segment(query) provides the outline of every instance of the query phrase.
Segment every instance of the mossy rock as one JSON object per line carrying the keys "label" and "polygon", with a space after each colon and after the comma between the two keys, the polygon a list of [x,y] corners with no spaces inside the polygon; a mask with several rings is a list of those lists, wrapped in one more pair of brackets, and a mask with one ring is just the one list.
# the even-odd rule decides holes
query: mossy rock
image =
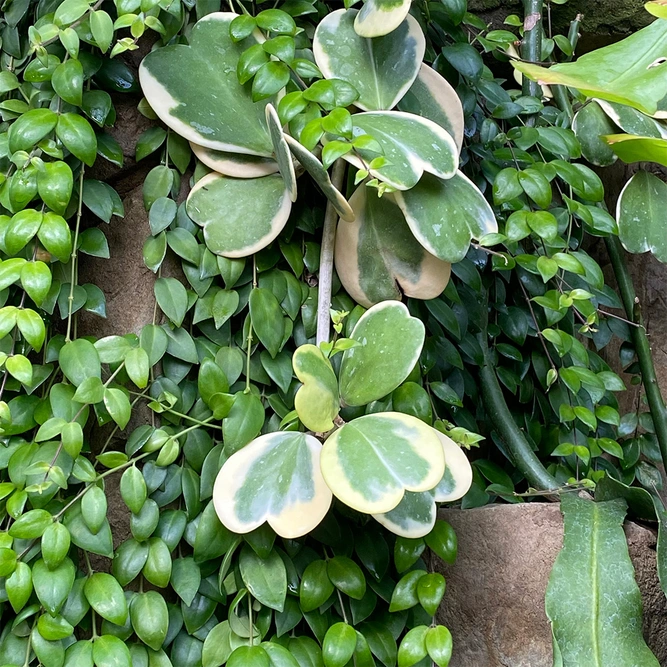
{"label": "mossy rock", "polygon": [[[579,13],[584,14],[583,31],[590,34],[603,35],[625,34],[643,27],[653,19],[643,8],[644,0],[571,0],[566,5],[554,5],[552,9],[553,24],[555,30],[562,30],[567,28],[567,24]],[[515,12],[520,14],[522,10],[522,3],[514,0],[469,0],[469,10],[483,14],[487,13],[494,22],[506,14]]]}

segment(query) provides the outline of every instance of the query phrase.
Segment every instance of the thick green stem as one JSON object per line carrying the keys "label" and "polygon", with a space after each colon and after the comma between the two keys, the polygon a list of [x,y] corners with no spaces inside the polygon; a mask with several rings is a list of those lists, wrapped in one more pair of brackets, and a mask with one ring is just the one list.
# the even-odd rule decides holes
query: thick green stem
{"label": "thick green stem", "polygon": [[629,328],[637,356],[647,400],[662,457],[663,463],[667,470],[667,409],[658,383],[650,345],[646,331],[642,321],[640,305],[636,296],[632,280],[625,259],[624,252],[619,240],[616,236],[605,237],[606,245],[621,297],[628,320],[637,325]]}
{"label": "thick green stem", "polygon": [[509,409],[496,375],[487,342],[487,333],[483,330],[477,337],[484,353],[484,362],[480,371],[480,382],[482,398],[485,410],[493,426],[512,456],[517,469],[525,476],[531,486],[539,490],[553,490],[560,486],[556,479],[548,472],[532,449],[530,444],[515,422]]}
{"label": "thick green stem", "polygon": [[[524,32],[521,55],[523,60],[534,63],[540,62],[541,58],[542,36],[542,18],[543,0],[524,0]],[[523,94],[539,98],[541,95],[541,88],[538,82],[528,79],[528,77],[524,77],[523,82]]]}

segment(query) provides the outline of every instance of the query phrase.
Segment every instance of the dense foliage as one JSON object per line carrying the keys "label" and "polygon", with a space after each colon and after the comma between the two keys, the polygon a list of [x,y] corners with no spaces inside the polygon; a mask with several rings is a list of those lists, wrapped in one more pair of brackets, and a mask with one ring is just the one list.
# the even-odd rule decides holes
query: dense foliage
{"label": "dense foliage", "polygon": [[[659,228],[650,210],[643,240],[628,225],[652,180],[640,175],[624,199],[627,211],[617,222],[605,209],[602,181],[590,167],[633,156],[616,148],[643,139],[658,151],[665,131],[657,111],[665,69],[656,65],[636,99],[575,82],[592,80],[591,67],[542,91],[534,82],[508,83],[515,42],[523,37],[524,75],[535,61],[570,60],[576,47],[577,22],[568,36],[543,34],[540,22],[524,33],[519,17],[509,16],[506,30],[492,30],[459,0],[420,4],[367,2],[359,12],[307,0],[290,0],[275,8],[238,3],[235,17],[213,2],[115,0],[111,2],[11,0],[2,18],[0,177],[0,346],[4,368],[0,397],[0,665],[102,667],[151,665],[294,667],[449,664],[453,638],[433,619],[446,589],[443,575],[429,573],[423,557],[427,546],[448,563],[456,559],[456,535],[436,514],[436,503],[461,498],[465,509],[566,486],[637,498],[627,487],[660,488],[661,433],[666,417],[651,391],[648,346],[624,278],[617,233],[630,251],[661,250]],[[122,149],[105,129],[115,123],[115,96],[140,91],[135,75],[121,59],[149,29],[159,40],[142,65],[142,113],[157,121],[138,141],[136,160],[153,161],[142,190],[152,235],[144,244],[144,262],[155,274],[156,316],[138,333],[95,340],[78,334],[77,312],[106,313],[102,290],[78,282],[80,256],[109,257],[101,228],[84,226],[84,215],[117,225],[124,209],[115,190],[93,176],[97,159],[122,164]],[[646,383],[650,409],[620,415],[615,394],[626,387],[600,353],[614,337],[622,338],[621,365]],[[105,487],[115,477],[130,515],[131,538],[114,542]],[[590,236],[608,239],[623,299],[609,287],[589,246]],[[613,61],[641,69],[645,52],[632,44]],[[642,37],[664,52],[667,31],[659,19]],[[285,477],[303,502],[300,516],[289,514]],[[161,269],[168,254],[180,261],[184,280]],[[151,419],[120,437],[143,406]],[[183,178],[193,183],[187,204],[177,201]],[[217,139],[208,143],[201,118],[213,123]],[[618,127],[636,138],[601,141],[600,135],[618,135]],[[471,470],[463,450],[478,444]],[[102,443],[91,424],[110,426]],[[378,454],[377,442],[395,444]]]}

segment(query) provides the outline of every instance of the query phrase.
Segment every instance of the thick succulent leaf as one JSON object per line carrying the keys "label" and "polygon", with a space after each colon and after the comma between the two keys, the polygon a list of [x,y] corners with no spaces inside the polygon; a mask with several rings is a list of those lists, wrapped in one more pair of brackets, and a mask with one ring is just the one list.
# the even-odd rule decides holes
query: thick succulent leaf
{"label": "thick succulent leaf", "polygon": [[564,494],[561,503],[565,526],[563,547],[552,569],[546,595],[546,613],[552,624],[555,639],[560,650],[563,667],[579,667],[585,665],[604,667],[625,667],[632,665],[655,667],[659,664],[644,641],[642,634],[642,600],[635,579],[623,526],[627,503],[621,499],[604,502],[594,502],[582,499],[573,494]]}
{"label": "thick succulent leaf", "polygon": [[473,479],[473,471],[464,450],[446,435],[436,431],[443,448],[446,466],[444,475],[434,490],[435,501],[440,503],[453,502],[463,497],[471,487]]}
{"label": "thick succulent leaf", "polygon": [[314,345],[308,344],[298,347],[292,358],[293,369],[297,377],[304,385],[295,394],[294,405],[301,421],[308,429],[317,432],[327,432],[334,427],[334,420],[338,414],[340,407],[340,402],[338,390],[338,382],[330,362],[324,355],[320,349]]}
{"label": "thick succulent leaf", "polygon": [[290,196],[280,175],[276,174],[250,179],[235,179],[212,172],[198,181],[190,193],[186,206],[189,217],[204,228],[204,236],[208,249],[215,254],[231,258],[245,257],[253,254],[265,247],[275,239],[285,226],[291,209]]}
{"label": "thick succulent leaf", "polygon": [[354,27],[356,33],[362,37],[369,38],[381,37],[390,33],[397,29],[407,16],[411,5],[411,0],[366,0],[363,6],[355,18]]}
{"label": "thick succulent leaf", "polygon": [[373,515],[378,522],[397,535],[408,538],[418,538],[427,535],[435,524],[438,502],[452,502],[461,498],[468,492],[473,480],[472,468],[463,450],[447,436],[433,429],[441,443],[445,459],[445,471],[438,485],[432,490],[419,493],[407,492],[397,507],[387,513]]}
{"label": "thick succulent leaf", "polygon": [[611,151],[624,162],[628,163],[641,162],[654,162],[667,167],[667,140],[658,138],[639,136],[627,134],[613,134],[602,136]]}
{"label": "thick succulent leaf", "polygon": [[572,128],[580,144],[583,156],[591,163],[598,166],[610,166],[618,159],[614,152],[606,143],[602,136],[616,133],[616,127],[605,113],[597,102],[592,101],[577,112],[572,123]]}
{"label": "thick succulent leaf", "polygon": [[348,222],[354,220],[354,214],[350,205],[343,195],[336,189],[332,183],[328,172],[318,158],[309,151],[300,143],[288,135],[285,135],[285,139],[291,151],[294,156],[305,170],[313,179],[341,217]]}
{"label": "thick succulent leaf", "polygon": [[565,85],[579,90],[585,95],[631,106],[649,115],[655,114],[667,88],[667,42],[667,20],[657,20],[623,40],[584,55],[575,62],[557,64],[548,69],[532,64],[513,61],[514,67],[531,79],[547,85]]}
{"label": "thick succulent leaf", "polygon": [[288,432],[276,432],[260,436],[234,454],[225,462],[216,479],[213,495],[214,506],[221,523],[233,532],[245,534],[267,522],[278,535],[287,538],[295,538],[307,534],[319,524],[329,509],[332,501],[332,495],[320,471],[320,456],[323,448],[317,439],[304,433]]}
{"label": "thick succulent leaf", "polygon": [[461,171],[452,178],[445,181],[427,173],[415,187],[406,192],[398,192],[394,194],[397,203],[402,210],[413,233],[426,250],[443,260],[452,263],[460,261],[465,257],[472,238],[478,239],[489,233],[498,232],[497,222],[492,209],[478,188]]}
{"label": "thick succulent leaf", "polygon": [[599,105],[616,126],[620,127],[623,131],[629,134],[657,138],[667,138],[667,130],[662,123],[647,115],[631,107],[621,104],[601,100],[597,100]]}
{"label": "thick succulent leaf", "polygon": [[425,328],[421,321],[411,316],[405,304],[395,301],[385,301],[370,308],[357,322],[350,337],[360,344],[347,350],[343,354],[339,375],[340,396],[347,405],[356,406],[365,405],[390,393],[406,379],[419,359],[425,338]]}
{"label": "thick succulent leaf", "polygon": [[379,197],[376,191],[361,184],[350,199],[355,218],[354,222],[339,221],[336,235],[335,260],[337,273],[345,289],[357,302],[366,307],[391,299],[400,300],[403,295],[426,300],[434,298],[441,294],[449,281],[451,266],[427,252],[416,240],[406,222],[402,213],[389,194]]}
{"label": "thick succulent leaf", "polygon": [[190,142],[191,149],[199,161],[211,169],[221,174],[237,178],[256,178],[274,173],[279,170],[277,162],[270,158],[218,151]]}
{"label": "thick succulent leaf", "polygon": [[285,140],[278,114],[272,104],[267,104],[265,108],[266,121],[270,136],[273,144],[274,152],[280,173],[284,181],[292,202],[296,201],[297,195],[297,188],[295,171],[290,150]]}
{"label": "thick succulent leaf", "polygon": [[317,65],[327,79],[342,79],[354,86],[360,95],[354,104],[364,110],[388,110],[393,108],[408,90],[417,76],[425,51],[425,38],[417,21],[409,15],[392,34],[369,40],[355,33],[354,24],[358,11],[354,9],[340,9],[329,14],[318,25],[313,42],[313,51]]}
{"label": "thick succulent leaf", "polygon": [[465,119],[462,105],[457,93],[447,80],[426,64],[422,63],[418,76],[411,87],[398,104],[398,109],[424,117],[436,123],[445,129],[453,138],[460,153],[463,142]]}
{"label": "thick succulent leaf", "polygon": [[659,261],[667,263],[667,221],[664,216],[667,209],[667,184],[652,174],[645,171],[640,171],[627,182],[619,197],[617,207],[617,218],[620,240],[628,252],[637,253],[652,252]]}
{"label": "thick succulent leaf", "polygon": [[393,533],[402,537],[414,539],[422,537],[430,533],[436,523],[437,509],[433,491],[428,491],[417,493],[406,491],[400,503],[392,510],[386,513],[372,515],[378,522]]}
{"label": "thick succulent leaf", "polygon": [[[410,113],[392,111],[359,113],[353,116],[353,133],[355,137],[367,134],[373,137],[381,146],[387,164],[377,169],[370,169],[370,174],[399,190],[409,190],[417,184],[425,171],[445,179],[455,176],[458,166],[458,149],[451,135],[442,127],[430,120]],[[348,153],[344,157],[360,169],[365,166],[356,154]],[[368,163],[375,156],[369,156]]]}
{"label": "thick succulent leaf", "polygon": [[165,124],[190,141],[217,150],[270,157],[273,152],[271,140],[267,131],[264,115],[264,103],[253,103],[250,88],[239,83],[237,76],[237,64],[240,56],[254,41],[253,37],[238,43],[233,42],[229,33],[229,25],[236,15],[228,12],[211,13],[198,21],[192,31],[189,45],[175,44],[153,51],[144,58],[139,69],[139,76],[144,95],[155,112]]}
{"label": "thick succulent leaf", "polygon": [[322,449],[321,468],[326,482],[337,498],[357,511],[372,514],[389,512],[399,504],[406,491],[420,492],[432,489],[443,476],[445,465],[443,451],[438,438],[433,429],[415,417],[399,413],[386,412],[362,416],[344,425],[330,436]]}

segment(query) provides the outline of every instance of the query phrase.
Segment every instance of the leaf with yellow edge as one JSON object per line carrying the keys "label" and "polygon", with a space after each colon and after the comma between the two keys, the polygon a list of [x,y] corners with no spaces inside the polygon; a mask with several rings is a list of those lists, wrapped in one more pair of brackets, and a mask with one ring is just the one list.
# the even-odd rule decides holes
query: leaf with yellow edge
{"label": "leaf with yellow edge", "polygon": [[442,478],[445,468],[444,452],[436,432],[417,418],[399,413],[387,412],[362,416],[344,425],[328,438],[322,450],[321,461],[322,473],[329,487],[337,498],[357,511],[370,514],[389,512],[401,502],[406,491],[421,492],[434,488]]}
{"label": "leaf with yellow edge", "polygon": [[291,539],[303,536],[313,530],[322,520],[328,511],[332,501],[332,494],[321,473],[320,461],[322,446],[314,436],[296,432],[276,432],[260,436],[235,453],[225,462],[216,479],[213,494],[213,502],[220,522],[231,531],[242,534],[248,533],[267,522],[279,536]]}
{"label": "leaf with yellow edge", "polygon": [[340,407],[337,379],[329,361],[317,346],[309,344],[298,347],[292,358],[292,363],[296,376],[304,385],[297,391],[294,401],[294,405],[300,420],[307,429],[322,433],[331,430],[334,426],[334,420],[338,414]]}
{"label": "leaf with yellow edge", "polygon": [[357,15],[354,22],[354,30],[360,37],[371,38],[384,36],[394,31],[404,20],[408,14],[411,4],[411,0],[366,0],[362,8]]}
{"label": "leaf with yellow edge", "polygon": [[419,244],[408,226],[402,213],[389,194],[379,197],[376,192],[362,183],[350,198],[355,217],[354,222],[339,221],[336,235],[335,260],[337,273],[347,293],[365,308],[389,299],[400,300],[403,295],[426,300],[439,296],[449,281],[452,266],[430,254]]}
{"label": "leaf with yellow edge", "polygon": [[256,178],[278,172],[278,164],[273,159],[241,154],[218,151],[190,142],[190,146],[197,159],[206,166],[221,174],[237,178]]}
{"label": "leaf with yellow edge", "polygon": [[667,140],[663,139],[625,134],[613,134],[611,135],[603,135],[603,139],[611,149],[622,161],[627,163],[642,162],[654,162],[667,167]]}
{"label": "leaf with yellow edge", "polygon": [[417,77],[412,86],[398,104],[398,110],[415,114],[431,120],[445,129],[453,138],[460,152],[463,143],[465,119],[462,104],[456,91],[447,80],[426,64],[422,63]]}
{"label": "leaf with yellow edge", "polygon": [[548,68],[528,63],[513,61],[514,67],[529,78],[547,85],[563,85],[577,89],[585,95],[631,106],[651,116],[658,110],[658,105],[665,96],[667,84],[667,21],[660,19],[620,41],[584,55],[572,63],[561,63]]}
{"label": "leaf with yellow edge", "polygon": [[437,513],[436,503],[445,502],[452,502],[464,496],[471,486],[473,477],[472,468],[463,450],[447,436],[433,429],[440,440],[445,458],[445,473],[435,489],[419,493],[407,492],[397,507],[387,513],[374,515],[375,519],[382,525],[397,535],[408,538],[418,538],[427,535],[434,526]]}
{"label": "leaf with yellow edge", "polygon": [[207,247],[212,253],[231,258],[245,257],[254,254],[272,242],[284,228],[291,210],[290,196],[280,175],[276,174],[250,179],[235,179],[216,173],[210,173],[197,182],[187,199],[186,208],[189,217],[196,223],[204,228],[204,236]]}

